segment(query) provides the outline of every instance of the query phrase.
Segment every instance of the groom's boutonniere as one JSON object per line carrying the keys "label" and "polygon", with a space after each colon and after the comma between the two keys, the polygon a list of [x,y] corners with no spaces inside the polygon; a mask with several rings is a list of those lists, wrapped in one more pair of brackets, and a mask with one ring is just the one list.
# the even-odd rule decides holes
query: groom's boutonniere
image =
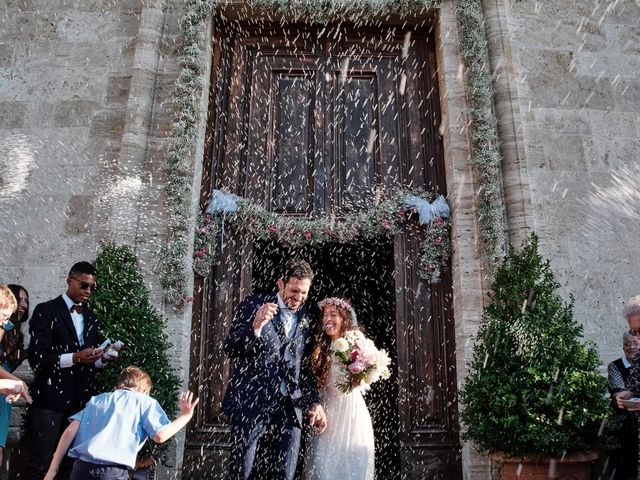
{"label": "groom's boutonniere", "polygon": [[301,330],[306,330],[310,327],[310,323],[308,318],[307,316],[303,316],[300,321],[299,324],[298,328]]}

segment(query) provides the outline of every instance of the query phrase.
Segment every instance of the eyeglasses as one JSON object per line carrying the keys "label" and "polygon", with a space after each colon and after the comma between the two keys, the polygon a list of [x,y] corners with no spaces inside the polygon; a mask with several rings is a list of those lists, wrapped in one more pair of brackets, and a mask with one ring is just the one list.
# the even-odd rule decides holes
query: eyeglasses
{"label": "eyeglasses", "polygon": [[92,292],[96,290],[97,286],[95,283],[89,283],[82,281],[75,277],[71,277],[72,279],[77,281],[79,283],[80,289],[85,290],[89,289]]}

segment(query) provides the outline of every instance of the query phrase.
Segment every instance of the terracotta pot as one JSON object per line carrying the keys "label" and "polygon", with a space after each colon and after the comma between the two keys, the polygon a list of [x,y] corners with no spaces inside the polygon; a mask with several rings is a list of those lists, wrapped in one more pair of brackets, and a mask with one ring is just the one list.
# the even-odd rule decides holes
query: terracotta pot
{"label": "terracotta pot", "polygon": [[598,454],[594,452],[586,452],[567,455],[560,457],[542,457],[533,455],[517,456],[509,456],[502,452],[494,452],[489,455],[491,459],[501,465],[500,480],[591,480],[591,465],[598,458]]}

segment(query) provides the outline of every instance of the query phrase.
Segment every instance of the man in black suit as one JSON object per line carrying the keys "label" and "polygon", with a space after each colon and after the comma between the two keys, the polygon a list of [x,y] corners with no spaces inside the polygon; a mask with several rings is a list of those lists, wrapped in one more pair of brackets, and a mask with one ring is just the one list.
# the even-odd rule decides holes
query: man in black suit
{"label": "man in black suit", "polygon": [[[97,369],[102,368],[109,357],[103,357],[98,338],[99,322],[86,305],[96,287],[96,271],[89,262],[79,262],[72,267],[67,278],[67,291],[53,300],[37,305],[30,321],[30,340],[28,358],[35,375],[32,391],[34,401],[31,409],[32,453],[22,478],[29,480],[41,480],[45,475],[59,439],[68,423],[68,417],[82,409],[95,392],[95,374]],[[58,479],[69,478],[71,463],[58,474]]]}
{"label": "man in black suit", "polygon": [[289,261],[277,282],[278,291],[271,294],[257,294],[246,297],[239,306],[229,333],[224,343],[224,351],[236,362],[222,405],[223,413],[230,417],[233,437],[227,480],[269,479],[274,480],[293,480],[296,469],[303,425],[306,416],[319,433],[326,427],[326,417],[319,400],[315,379],[311,371],[310,358],[313,336],[313,322],[303,305],[308,295],[314,274],[309,264],[303,261]]}

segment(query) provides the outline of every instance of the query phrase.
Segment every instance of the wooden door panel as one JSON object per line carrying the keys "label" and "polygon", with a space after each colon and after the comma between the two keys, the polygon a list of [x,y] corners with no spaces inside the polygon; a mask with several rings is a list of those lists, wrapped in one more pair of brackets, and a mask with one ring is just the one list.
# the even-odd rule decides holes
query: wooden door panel
{"label": "wooden door panel", "polygon": [[272,108],[275,110],[272,142],[273,146],[273,164],[270,176],[272,197],[269,203],[274,211],[290,213],[306,214],[312,210],[314,188],[313,190],[314,151],[312,122],[315,103],[315,71],[292,71],[290,72],[275,72],[273,100]]}
{"label": "wooden door panel", "polygon": [[380,165],[378,152],[376,148],[378,124],[376,112],[378,108],[377,80],[374,72],[360,72],[356,74],[351,73],[343,79],[342,73],[338,72],[334,80],[337,84],[334,90],[337,94],[335,99],[336,119],[334,124],[337,152],[337,158],[340,159],[337,169],[339,190],[338,205],[344,209],[362,208],[365,198],[379,182]]}
{"label": "wooden door panel", "polygon": [[313,55],[295,56],[279,49],[278,54],[266,52],[252,44],[251,55],[255,58],[251,76],[251,90],[244,171],[247,173],[244,188],[245,195],[253,201],[265,206],[269,210],[283,213],[303,215],[310,213],[313,209],[315,144],[313,126],[316,89],[316,71]]}
{"label": "wooden door panel", "polygon": [[334,156],[337,166],[335,192],[336,208],[345,211],[360,209],[374,201],[373,190],[381,186],[390,191],[401,186],[400,152],[403,142],[399,129],[397,90],[400,77],[398,57],[379,52],[373,57],[356,56],[352,58],[340,56],[333,67],[332,97],[329,115],[333,115],[331,126],[335,143]]}
{"label": "wooden door panel", "polygon": [[[446,193],[442,147],[438,131],[440,118],[433,37],[429,28],[318,26],[269,24],[259,25],[218,22],[211,101],[207,151],[202,202],[205,206],[211,188],[226,188],[285,216],[329,215],[366,208],[378,199],[375,192],[408,186]],[[395,297],[388,300],[395,322],[394,337],[385,338],[397,358],[392,387],[369,396],[375,422],[385,425],[383,460],[377,467],[378,479],[461,479],[456,399],[455,344],[451,306],[451,280],[446,272],[442,283],[434,287],[418,279],[419,229],[411,234],[398,234],[393,243],[393,273]],[[185,478],[212,478],[210,466],[225,460],[229,446],[228,427],[220,416],[220,404],[231,368],[221,348],[236,306],[252,287],[254,250],[251,241],[227,230],[221,259],[208,278],[196,280],[198,306],[194,311],[191,388],[199,390],[203,398],[185,448]],[[381,264],[358,262],[364,278],[377,278]],[[318,259],[319,278],[325,278],[330,268]],[[262,283],[267,272],[255,272]]]}
{"label": "wooden door panel", "polygon": [[[245,121],[247,106],[247,62],[251,60],[246,55],[246,50],[231,38],[224,42],[227,49],[227,54],[222,62],[228,65],[228,76],[221,79],[222,84],[228,84],[225,88],[227,94],[222,97],[223,104],[217,120],[220,136],[219,141],[222,145],[219,159],[212,159],[212,167],[219,163],[220,167],[215,169],[217,174],[212,179],[217,188],[224,188],[236,193],[237,186],[243,184],[243,169],[242,156],[244,151],[243,146],[243,125]],[[233,55],[227,55],[230,50]]]}
{"label": "wooden door panel", "polygon": [[432,36],[421,33],[412,33],[404,69],[407,77],[404,100],[402,105],[405,115],[408,134],[408,150],[407,161],[411,163],[405,181],[413,187],[421,186],[432,192],[446,193],[444,169],[444,163],[442,159],[441,141],[439,132],[440,124],[439,98],[437,88],[438,82]]}

